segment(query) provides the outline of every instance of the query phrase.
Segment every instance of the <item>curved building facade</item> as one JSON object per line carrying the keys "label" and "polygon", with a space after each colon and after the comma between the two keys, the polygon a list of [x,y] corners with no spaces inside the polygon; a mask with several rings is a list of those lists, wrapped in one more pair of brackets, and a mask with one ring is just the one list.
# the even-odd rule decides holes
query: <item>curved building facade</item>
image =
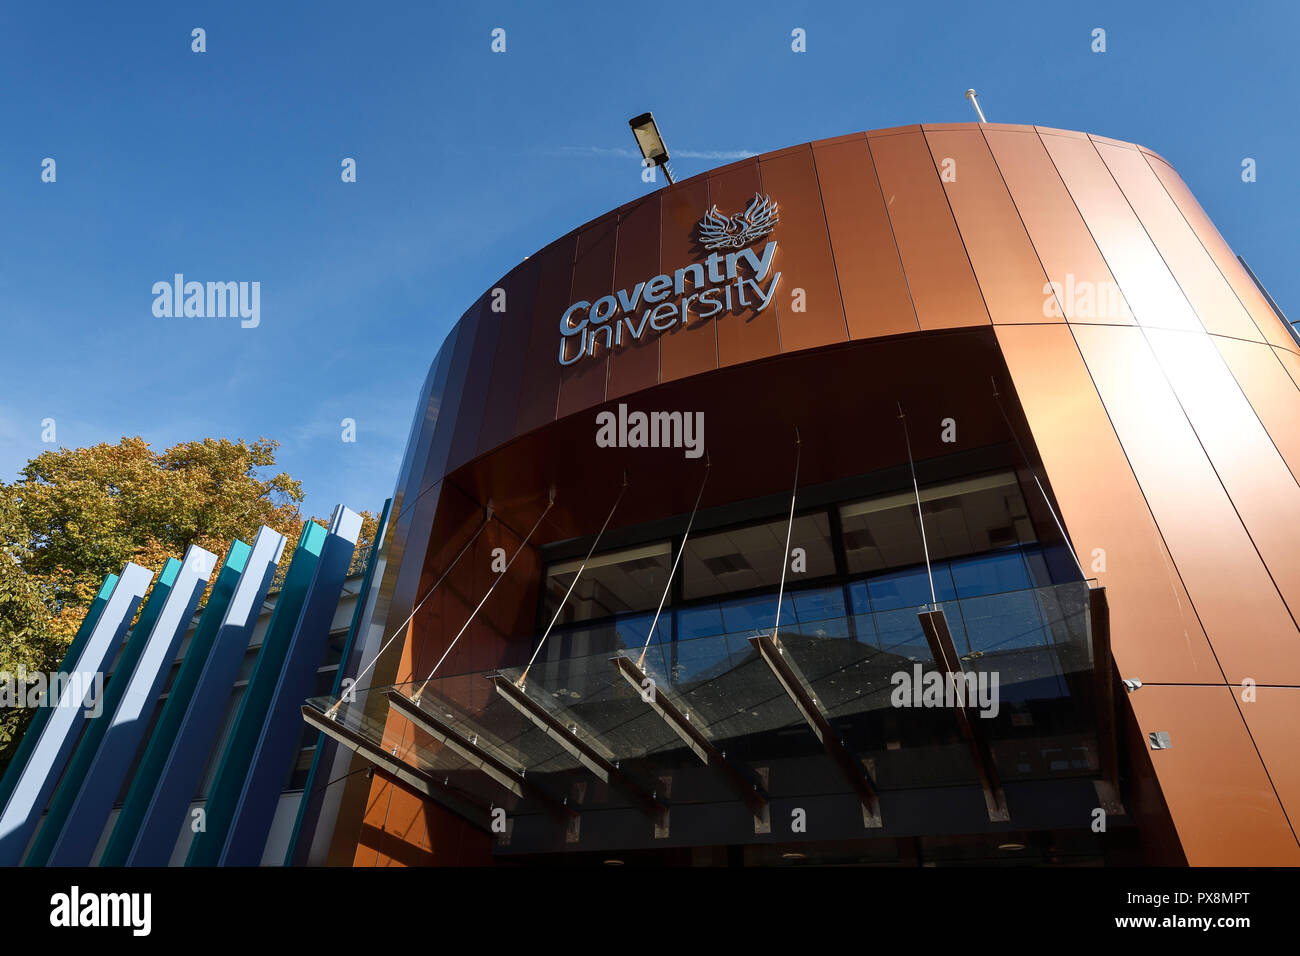
{"label": "curved building facade", "polygon": [[[747,158],[646,195],[566,234],[509,272],[460,318],[432,363],[406,450],[365,631],[359,691],[319,719],[339,728],[338,768],[374,766],[337,787],[312,859],[360,865],[596,861],[696,863],[1033,861],[1047,863],[1295,864],[1300,780],[1287,735],[1300,719],[1300,345],[1167,160],[1142,147],[1082,133],[1030,126],[950,124],[855,133]],[[929,694],[931,672],[970,694]]]}

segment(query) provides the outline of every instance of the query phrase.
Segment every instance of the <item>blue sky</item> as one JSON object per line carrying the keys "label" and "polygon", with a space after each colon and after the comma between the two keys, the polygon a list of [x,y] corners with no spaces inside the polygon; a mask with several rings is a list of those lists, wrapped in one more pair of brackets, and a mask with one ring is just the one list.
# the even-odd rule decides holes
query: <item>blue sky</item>
{"label": "blue sky", "polygon": [[[1244,255],[1288,315],[1300,318],[1296,225],[1300,210],[1296,37],[1300,7],[1293,3],[674,3],[560,3],[9,3],[0,16],[0,479],[12,480],[26,460],[43,450],[41,420],[55,418],[58,445],[75,446],[140,434],[160,450],[175,441],[210,436],[279,439],[281,466],[305,483],[307,513],[326,515],[336,501],[376,510],[391,490],[420,384],[443,336],[460,314],[505,271],[570,228],[655,187],[643,183],[627,118],[653,109],[683,178],[750,153],[862,129],[973,119],[963,90],[976,87],[989,120],[1080,129],[1148,145],[1172,161],[1236,251]],[[261,282],[261,324],[244,330],[236,319],[166,319],[153,316],[151,287],[180,271],[193,280]],[[340,182],[342,158],[356,158],[357,183]],[[1094,27],[1107,30],[1107,53],[1089,51]],[[1242,158],[1257,160],[1258,182],[1241,182]],[[206,29],[207,53],[191,52],[193,27]],[[43,158],[57,160],[57,182],[41,183]],[[807,31],[807,53],[789,49],[795,26]],[[339,440],[344,417],[357,421],[357,442]],[[489,50],[495,27],[506,29],[506,53]]]}

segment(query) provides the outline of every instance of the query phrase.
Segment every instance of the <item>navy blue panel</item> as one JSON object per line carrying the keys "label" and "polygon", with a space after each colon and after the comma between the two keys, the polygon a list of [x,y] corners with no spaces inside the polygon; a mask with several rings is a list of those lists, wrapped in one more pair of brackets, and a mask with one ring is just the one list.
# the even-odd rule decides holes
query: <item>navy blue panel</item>
{"label": "navy blue panel", "polygon": [[216,564],[216,556],[197,546],[191,546],[133,671],[115,675],[114,682],[123,681],[120,703],[109,719],[106,730],[50,854],[49,866],[88,866],[114,803],[143,739],[172,662]]}
{"label": "navy blue panel", "polygon": [[298,752],[304,732],[300,706],[315,692],[316,672],[328,643],[330,629],[361,527],[360,516],[341,505],[335,510],[316,571],[298,620],[268,711],[266,722],[251,763],[220,861],[221,865],[257,865],[261,859],[283,786]]}
{"label": "navy blue panel", "polygon": [[101,681],[153,577],[153,573],[138,565],[128,563],[97,623],[56,701],[53,694],[42,705],[52,705],[50,715],[0,814],[0,865],[18,866],[41,816],[73,751],[87,716],[88,704],[103,705],[101,700],[87,701],[97,679]]}
{"label": "navy blue panel", "polygon": [[259,531],[243,575],[230,602],[138,832],[126,865],[131,866],[167,866],[221,726],[233,684],[285,545],[284,537],[264,525]]}

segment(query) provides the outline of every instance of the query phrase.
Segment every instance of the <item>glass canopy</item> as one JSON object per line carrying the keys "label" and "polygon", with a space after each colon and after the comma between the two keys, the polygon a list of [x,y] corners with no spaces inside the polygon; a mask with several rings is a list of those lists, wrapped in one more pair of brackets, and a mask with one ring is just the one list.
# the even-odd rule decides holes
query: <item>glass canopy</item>
{"label": "glass canopy", "polygon": [[1005,783],[1099,776],[1100,765],[1089,585],[1075,582],[875,612],[784,624],[771,645],[782,658],[785,683],[759,650],[759,639],[773,639],[771,625],[675,641],[664,641],[607,652],[536,662],[526,674],[518,667],[369,688],[362,703],[317,696],[307,708],[369,746],[415,769],[439,787],[486,810],[504,806],[511,815],[554,812],[556,806],[587,811],[673,803],[669,782],[680,769],[709,769],[690,735],[696,735],[736,780],[756,781],[773,798],[804,795],[853,799],[854,787],[826,758],[829,749],[814,730],[821,721],[879,794],[980,785],[980,753],[965,740],[919,615],[941,609],[965,677],[967,716],[984,741],[996,778]]}

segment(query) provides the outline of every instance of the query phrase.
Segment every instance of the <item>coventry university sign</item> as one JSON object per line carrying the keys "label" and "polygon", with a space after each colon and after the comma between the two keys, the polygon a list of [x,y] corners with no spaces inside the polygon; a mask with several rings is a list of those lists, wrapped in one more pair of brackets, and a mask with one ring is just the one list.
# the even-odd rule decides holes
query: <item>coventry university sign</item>
{"label": "coventry university sign", "polygon": [[559,364],[569,366],[594,353],[598,343],[608,350],[639,340],[648,333],[662,333],[689,320],[691,314],[705,320],[734,310],[764,311],[773,299],[781,273],[771,273],[778,242],[770,239],[759,254],[748,246],[771,233],[778,220],[778,206],[769,197],[756,195],[744,212],[730,217],[719,212],[715,204],[699,223],[699,239],[705,250],[713,250],[705,260],[687,265],[670,274],[662,274],[592,302],[578,301],[569,306],[560,318]]}

